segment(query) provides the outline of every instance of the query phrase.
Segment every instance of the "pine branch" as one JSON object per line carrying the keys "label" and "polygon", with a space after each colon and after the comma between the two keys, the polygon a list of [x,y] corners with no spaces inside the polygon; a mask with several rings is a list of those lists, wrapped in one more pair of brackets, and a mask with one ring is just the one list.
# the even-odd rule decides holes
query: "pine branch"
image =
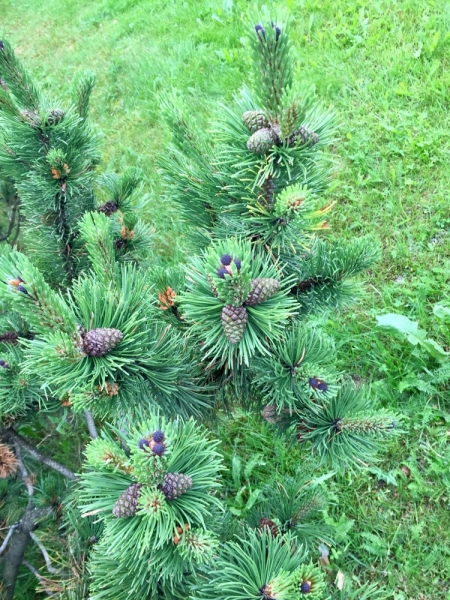
{"label": "pine branch", "polygon": [[77,112],[82,119],[86,119],[88,113],[90,96],[95,85],[95,77],[94,73],[89,71],[77,76],[75,80],[73,95]]}
{"label": "pine branch", "polygon": [[23,560],[24,553],[30,539],[30,534],[37,526],[38,519],[50,513],[51,509],[35,509],[32,504],[29,504],[16,529],[7,553],[4,565],[3,574],[3,579],[5,586],[5,600],[14,600],[14,591],[19,568]]}
{"label": "pine branch", "polygon": [[15,530],[19,526],[19,522],[17,522],[10,526],[9,530],[0,548],[0,556],[2,556],[6,550],[8,546],[9,541],[13,534]]}
{"label": "pine branch", "polygon": [[47,596],[49,596],[53,597],[54,595],[51,591],[47,589],[44,583],[44,579],[43,577],[32,564],[27,561],[24,560],[23,563],[36,577],[37,578],[44,589]]}
{"label": "pine branch", "polygon": [[80,233],[85,245],[94,271],[98,279],[107,285],[109,282],[117,280],[118,276],[118,269],[114,252],[112,226],[111,220],[104,214],[98,214],[91,212],[85,214],[80,224]]}
{"label": "pine branch", "polygon": [[92,439],[96,439],[98,436],[97,430],[95,424],[91,411],[87,410],[84,411],[84,412],[89,432],[90,435]]}
{"label": "pine branch", "polygon": [[16,443],[30,454],[35,459],[49,467],[57,471],[72,481],[76,481],[77,479],[76,475],[69,469],[51,458],[46,456],[21,436],[12,428],[7,428],[0,431],[0,435],[6,439],[11,441],[16,444]]}
{"label": "pine branch", "polygon": [[[5,557],[3,573],[3,579],[5,586],[5,600],[13,600],[16,582],[20,565],[22,562],[26,548],[31,538],[31,534],[37,526],[40,519],[52,513],[52,507],[42,508],[35,508],[32,498],[34,494],[34,489],[22,460],[20,450],[20,440],[11,435],[14,442],[19,469],[23,480],[27,488],[29,499],[25,512],[19,522],[11,528],[14,535],[8,535],[11,542]],[[6,430],[8,434],[11,430]],[[0,433],[4,434],[5,430]]]}
{"label": "pine branch", "polygon": [[28,473],[25,467],[21,457],[20,445],[19,445],[18,441],[14,440],[14,444],[17,462],[18,462],[19,469],[21,473],[23,481],[27,489],[28,494],[30,498],[34,495],[34,488],[28,476]]}
{"label": "pine branch", "polygon": [[6,85],[19,102],[23,104],[27,109],[38,110],[40,102],[40,95],[38,90],[25,70],[20,62],[15,55],[9,43],[5,40],[0,41],[0,70],[2,78]]}
{"label": "pine branch", "polygon": [[9,254],[0,257],[0,294],[6,301],[14,303],[14,309],[24,317],[34,330],[45,333],[54,329],[65,333],[72,337],[77,336],[75,318],[62,296],[53,290],[46,282],[42,274],[31,262],[26,256],[13,249]]}
{"label": "pine branch", "polygon": [[44,545],[40,539],[32,532],[29,533],[30,537],[36,544],[39,548],[44,558],[48,572],[52,574],[59,574],[62,572],[61,569],[56,569],[58,568],[53,567],[50,557]]}

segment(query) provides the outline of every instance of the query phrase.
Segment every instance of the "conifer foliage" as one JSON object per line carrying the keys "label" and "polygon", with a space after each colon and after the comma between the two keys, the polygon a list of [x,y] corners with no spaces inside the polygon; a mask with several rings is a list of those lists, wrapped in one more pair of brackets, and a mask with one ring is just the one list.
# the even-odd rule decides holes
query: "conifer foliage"
{"label": "conifer foliage", "polygon": [[[223,467],[218,443],[208,433],[213,408],[240,406],[257,410],[290,443],[295,443],[335,469],[362,468],[375,458],[381,441],[398,432],[398,417],[378,408],[368,392],[356,389],[336,367],[333,341],[311,324],[309,316],[351,303],[358,292],[355,277],[374,263],[380,250],[369,237],[345,243],[325,238],[331,206],[323,197],[330,179],[332,162],[327,149],[337,134],[335,115],[295,80],[287,20],[262,17],[252,24],[249,39],[253,54],[252,87],[243,89],[230,105],[221,105],[211,133],[206,134],[183,114],[182,102],[176,93],[162,102],[162,112],[173,138],[161,166],[167,201],[175,202],[185,223],[187,245],[183,264],[167,266],[152,245],[152,230],[144,218],[146,202],[139,170],[131,168],[120,174],[97,174],[97,139],[88,119],[88,102],[95,81],[89,73],[76,79],[70,105],[48,99],[31,79],[6,41],[0,42],[0,177],[10,181],[24,217],[20,249],[4,245],[0,252],[0,401],[2,474],[28,490],[28,504],[0,547],[16,559],[8,573],[7,598],[12,599],[18,570],[39,517],[58,518],[69,547],[64,550],[71,573],[52,570],[61,598],[104,600],[149,599],[298,600],[306,594],[315,599],[325,598],[324,573],[311,562],[317,542],[332,544],[332,531],[319,517],[327,498],[303,477],[274,478],[266,484],[253,511],[230,525],[223,512],[227,494],[218,478]],[[62,421],[84,413],[92,440],[86,447],[83,471],[79,477],[32,446],[17,430],[51,413]],[[70,493],[37,510],[21,450],[73,482]]]}
{"label": "conifer foliage", "polygon": [[[218,487],[222,461],[217,449],[217,443],[210,440],[206,430],[192,421],[168,420],[156,415],[134,426],[127,435],[119,434],[118,442],[104,429],[101,436],[88,445],[86,471],[82,477],[79,499],[84,514],[95,514],[105,523],[104,532],[92,555],[91,564],[94,580],[90,597],[123,599],[133,597],[157,597],[158,592],[171,599],[176,590],[183,590],[199,565],[210,561],[217,544],[214,532],[214,516],[222,505],[214,492]],[[121,586],[120,579],[126,572],[131,580],[129,586]],[[123,445],[129,449],[128,455],[123,449]]]}

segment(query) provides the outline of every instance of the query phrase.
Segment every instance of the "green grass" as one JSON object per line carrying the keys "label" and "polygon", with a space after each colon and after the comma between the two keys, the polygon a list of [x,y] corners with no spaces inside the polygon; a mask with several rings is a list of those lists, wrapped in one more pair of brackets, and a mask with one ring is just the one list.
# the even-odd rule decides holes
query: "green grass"
{"label": "green grass", "polygon": [[[293,33],[299,76],[338,112],[342,125],[334,148],[337,166],[332,188],[326,199],[338,201],[331,220],[334,234],[348,239],[370,232],[382,240],[383,258],[373,271],[364,275],[364,297],[355,307],[324,322],[328,330],[336,337],[341,367],[368,382],[385,403],[406,413],[405,432],[378,468],[359,475],[339,475],[328,482],[332,501],[328,517],[338,524],[342,539],[333,552],[330,581],[339,568],[358,582],[375,581],[388,590],[394,600],[439,600],[450,598],[449,441],[448,390],[438,398],[428,395],[401,395],[395,391],[407,373],[421,368],[422,362],[411,354],[411,346],[375,328],[375,315],[397,311],[415,319],[442,345],[450,346],[449,331],[432,317],[432,305],[446,298],[450,275],[450,231],[448,154],[450,149],[448,98],[450,87],[450,5],[444,1],[394,0],[348,2],[337,0],[286,0],[293,13]],[[244,26],[242,14],[250,4],[242,0],[107,0],[91,2],[84,0],[0,0],[1,25],[20,57],[47,90],[64,99],[76,71],[87,68],[96,71],[98,82],[92,101],[92,117],[102,132],[103,168],[119,171],[133,163],[144,170],[147,190],[151,196],[151,213],[163,251],[177,235],[182,247],[182,230],[175,208],[159,206],[160,185],[155,166],[167,143],[167,133],[159,119],[157,96],[177,87],[183,92],[187,106],[206,126],[218,101],[228,101],[249,75],[243,46]],[[240,417],[219,431],[223,437],[240,435],[239,452],[244,462],[255,453],[255,447],[245,442],[251,422]],[[295,454],[272,468],[293,472]],[[265,475],[261,464],[253,471],[261,480]],[[408,478],[400,468],[404,464],[412,471]],[[269,445],[269,434],[259,432]]]}

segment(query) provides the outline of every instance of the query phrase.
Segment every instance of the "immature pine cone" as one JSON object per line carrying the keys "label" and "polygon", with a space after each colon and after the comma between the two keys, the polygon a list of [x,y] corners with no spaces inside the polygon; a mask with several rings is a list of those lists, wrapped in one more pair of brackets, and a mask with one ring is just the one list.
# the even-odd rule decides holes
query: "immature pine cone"
{"label": "immature pine cone", "polygon": [[279,529],[277,525],[270,519],[266,518],[261,518],[259,522],[259,526],[262,530],[267,528],[271,533],[273,537],[276,537],[279,533]]}
{"label": "immature pine cone", "polygon": [[64,119],[66,112],[60,109],[53,109],[48,113],[47,118],[47,123],[50,125],[55,125],[61,122]]}
{"label": "immature pine cone", "polygon": [[83,342],[83,349],[86,354],[93,357],[100,357],[105,355],[118,345],[123,338],[123,333],[119,330],[111,328],[97,328],[91,330],[84,335]]}
{"label": "immature pine cone", "polygon": [[17,332],[13,331],[7,331],[0,335],[0,342],[4,343],[8,343],[17,344],[17,343],[19,336]]}
{"label": "immature pine cone", "polygon": [[251,280],[251,289],[245,301],[246,304],[250,306],[254,306],[263,302],[275,294],[278,290],[280,285],[278,281],[274,279],[268,278],[259,278]]}
{"label": "immature pine cone", "polygon": [[269,152],[273,145],[277,144],[279,140],[277,135],[272,129],[268,128],[262,128],[257,131],[249,138],[247,142],[247,146],[248,150],[256,154],[260,154],[261,155]]}
{"label": "immature pine cone", "polygon": [[177,473],[169,473],[165,476],[163,485],[161,486],[161,490],[165,496],[167,500],[172,500],[178,498],[190,489],[192,485],[192,478],[188,475]]}
{"label": "immature pine cone", "polygon": [[98,207],[96,211],[103,213],[108,217],[110,216],[118,210],[118,205],[113,201],[109,201],[104,204]]}
{"label": "immature pine cone", "polygon": [[260,129],[267,128],[269,127],[269,120],[265,116],[263,112],[259,111],[247,111],[243,113],[242,119],[245,125],[251,133],[254,133]]}
{"label": "immature pine cone", "polygon": [[320,139],[318,135],[314,132],[303,126],[295,130],[288,139],[288,145],[293,146],[297,144],[301,146],[306,145],[310,147],[318,143]]}
{"label": "immature pine cone", "polygon": [[142,484],[134,483],[127,488],[116,502],[112,510],[113,516],[118,518],[122,518],[136,515],[139,495]]}
{"label": "immature pine cone", "polygon": [[248,312],[244,306],[236,307],[228,304],[222,308],[221,319],[223,332],[230,343],[237,343],[242,339],[248,319]]}

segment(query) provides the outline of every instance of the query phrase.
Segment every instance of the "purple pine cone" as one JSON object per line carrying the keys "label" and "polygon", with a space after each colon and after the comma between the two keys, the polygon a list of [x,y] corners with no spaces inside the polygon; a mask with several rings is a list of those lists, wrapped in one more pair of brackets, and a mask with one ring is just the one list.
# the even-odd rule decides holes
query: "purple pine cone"
{"label": "purple pine cone", "polygon": [[152,438],[154,442],[158,443],[162,443],[165,437],[164,432],[160,431],[161,430],[157,430],[152,434]]}
{"label": "purple pine cone", "polygon": [[254,28],[257,35],[260,39],[265,39],[265,31],[264,27],[260,24],[256,24]]}
{"label": "purple pine cone", "polygon": [[152,452],[158,456],[162,456],[163,455],[165,451],[165,447],[164,444],[160,443],[155,443],[152,450],[154,451]]}
{"label": "purple pine cone", "polygon": [[222,265],[226,266],[230,265],[232,261],[232,257],[228,254],[225,254],[221,256],[220,261],[222,264]]}
{"label": "purple pine cone", "polygon": [[311,584],[307,581],[303,581],[300,587],[301,594],[302,593],[307,594],[305,593],[310,593],[311,589]]}
{"label": "purple pine cone", "polygon": [[276,40],[277,42],[281,34],[281,28],[276,24],[272,22],[272,27],[275,31]]}

